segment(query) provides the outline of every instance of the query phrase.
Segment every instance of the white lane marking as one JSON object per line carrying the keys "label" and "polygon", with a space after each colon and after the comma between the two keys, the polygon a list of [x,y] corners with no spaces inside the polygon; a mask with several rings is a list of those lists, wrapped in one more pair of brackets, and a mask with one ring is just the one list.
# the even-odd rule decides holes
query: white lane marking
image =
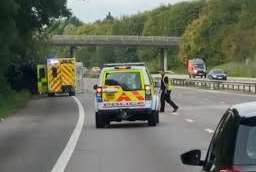
{"label": "white lane marking", "polygon": [[84,109],[82,103],[75,97],[71,97],[74,99],[78,106],[79,112],[79,116],[75,129],[74,129],[72,134],[66,146],[61,154],[58,159],[51,171],[52,172],[64,172],[65,169],[73,153],[78,141],[80,135],[84,124],[84,120],[85,116]]}
{"label": "white lane marking", "polygon": [[240,93],[230,92],[226,92],[224,89],[223,91],[219,90],[208,90],[197,88],[188,87],[176,86],[175,88],[183,89],[192,90],[197,90],[199,92],[213,93],[216,94],[214,93],[221,94],[232,95],[236,96],[251,97],[255,97],[255,95],[251,94],[244,94],[242,93],[238,94]]}
{"label": "white lane marking", "polygon": [[211,134],[214,133],[214,130],[208,128],[206,129],[205,130],[205,131]]}
{"label": "white lane marking", "polygon": [[190,123],[194,123],[195,121],[196,120],[189,119],[185,119],[186,122]]}
{"label": "white lane marking", "polygon": [[179,113],[175,112],[173,112],[172,115],[177,116],[179,116]]}
{"label": "white lane marking", "polygon": [[225,104],[225,102],[223,101],[220,102],[221,104]]}

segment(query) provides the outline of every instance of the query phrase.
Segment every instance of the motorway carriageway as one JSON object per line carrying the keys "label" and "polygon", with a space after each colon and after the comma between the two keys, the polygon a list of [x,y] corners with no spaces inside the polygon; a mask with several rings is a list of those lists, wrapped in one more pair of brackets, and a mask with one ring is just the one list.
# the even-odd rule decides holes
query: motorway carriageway
{"label": "motorway carriageway", "polygon": [[94,119],[94,92],[92,87],[96,80],[90,79],[85,79],[85,86],[83,94],[78,94],[77,98],[63,96],[50,98],[46,97],[34,97],[23,110],[10,115],[10,117],[0,123],[0,172],[107,172],[197,172],[201,170],[196,167],[185,166],[181,164],[179,155],[184,152],[191,149],[198,148],[206,152],[213,132],[219,120],[224,112],[229,106],[234,104],[256,100],[255,96],[228,93],[187,88],[176,88],[173,93],[174,99],[181,108],[177,113],[172,113],[172,110],[168,105],[165,113],[160,113],[160,124],[156,127],[148,127],[146,123],[141,122],[131,123],[114,123],[111,128],[103,129],[96,129]]}

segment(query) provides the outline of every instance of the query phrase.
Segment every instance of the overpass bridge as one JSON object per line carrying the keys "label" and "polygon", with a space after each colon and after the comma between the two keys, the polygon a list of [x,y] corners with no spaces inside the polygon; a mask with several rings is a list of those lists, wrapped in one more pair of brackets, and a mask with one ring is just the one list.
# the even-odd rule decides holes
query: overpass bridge
{"label": "overpass bridge", "polygon": [[156,47],[160,49],[161,57],[160,61],[161,63],[161,69],[166,71],[167,69],[168,48],[174,47],[178,45],[180,41],[181,37],[174,37],[152,36],[135,36],[103,35],[53,35],[50,40],[50,44],[54,46],[69,46],[70,48],[71,55],[74,55],[74,51],[76,47],[81,46],[104,46],[125,47]]}

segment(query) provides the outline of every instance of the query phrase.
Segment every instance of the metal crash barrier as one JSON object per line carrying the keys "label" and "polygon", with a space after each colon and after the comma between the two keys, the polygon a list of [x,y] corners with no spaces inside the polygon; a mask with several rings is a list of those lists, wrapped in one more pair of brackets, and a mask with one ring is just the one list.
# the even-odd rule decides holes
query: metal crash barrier
{"label": "metal crash barrier", "polygon": [[205,89],[218,90],[227,90],[243,92],[248,93],[252,93],[256,94],[256,82],[250,82],[232,81],[220,81],[204,80],[186,79],[181,79],[171,78],[173,85],[179,86],[190,87],[196,87]]}

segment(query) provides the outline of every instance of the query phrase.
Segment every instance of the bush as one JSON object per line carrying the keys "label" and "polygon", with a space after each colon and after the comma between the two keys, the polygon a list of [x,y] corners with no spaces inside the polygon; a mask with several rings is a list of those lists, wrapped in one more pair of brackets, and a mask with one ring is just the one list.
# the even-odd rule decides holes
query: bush
{"label": "bush", "polygon": [[17,110],[18,109],[23,107],[28,101],[31,96],[31,94],[27,91],[22,91],[18,92],[12,91],[7,92],[9,93],[0,94],[0,118],[5,118],[8,114]]}

